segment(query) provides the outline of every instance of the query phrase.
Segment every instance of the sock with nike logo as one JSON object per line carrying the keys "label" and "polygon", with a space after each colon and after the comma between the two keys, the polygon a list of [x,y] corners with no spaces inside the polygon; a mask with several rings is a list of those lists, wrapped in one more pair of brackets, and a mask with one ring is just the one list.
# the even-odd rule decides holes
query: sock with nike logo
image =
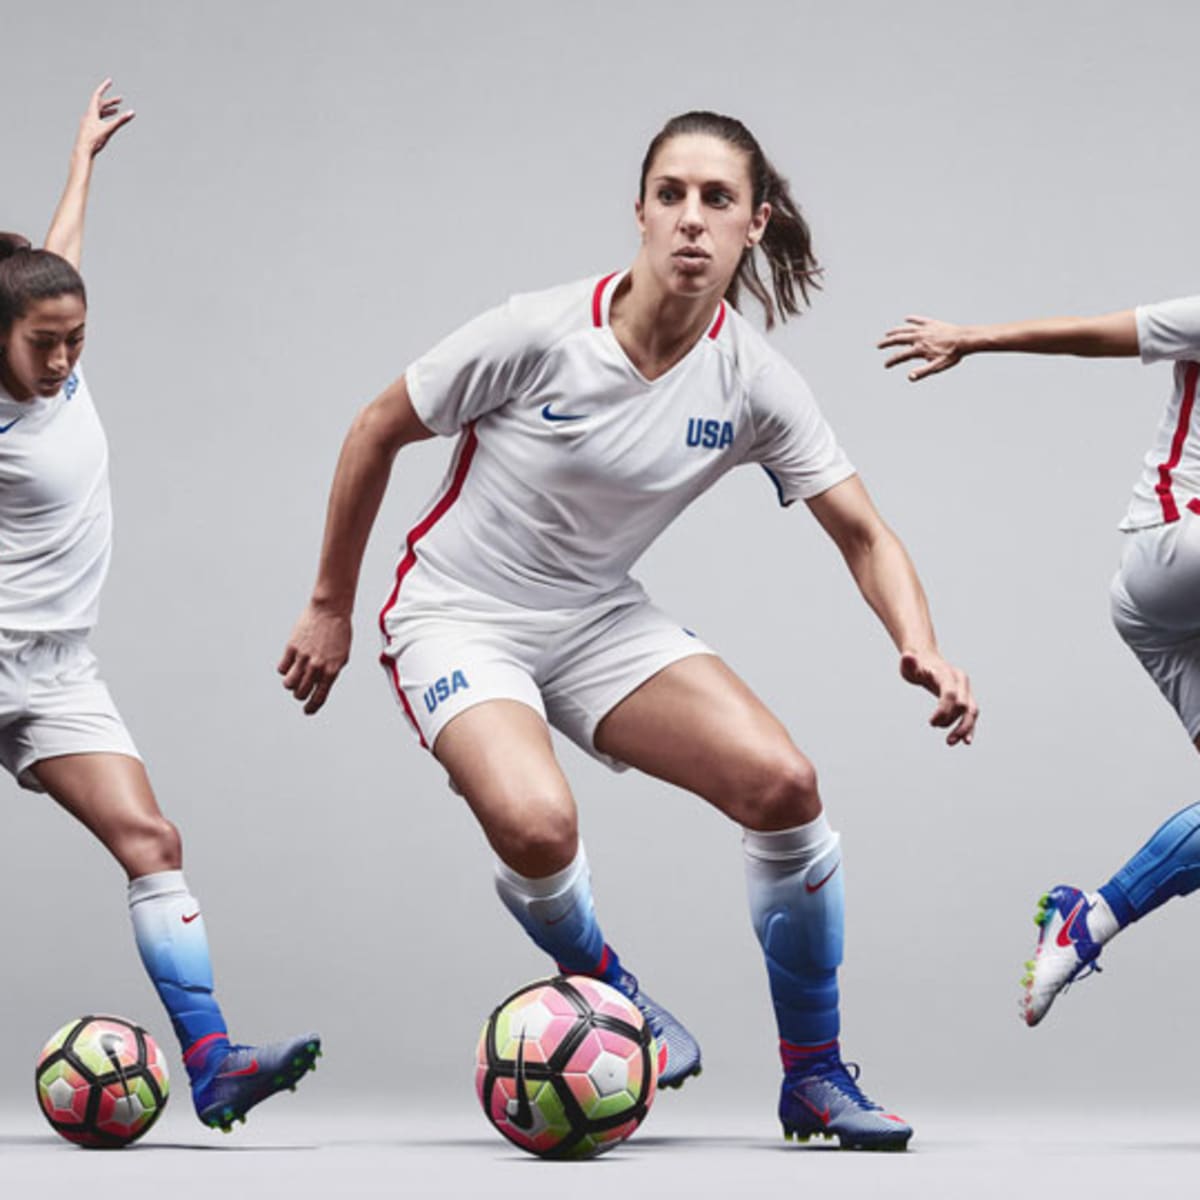
{"label": "sock with nike logo", "polygon": [[1186,895],[1200,887],[1200,804],[1193,804],[1174,814],[1155,832],[1147,843],[1099,891],[1121,927],[1141,918],[1171,898]]}
{"label": "sock with nike logo", "polygon": [[753,925],[764,952],[781,1041],[796,1051],[836,1043],[840,1027],[837,969],[842,960],[844,896],[839,835],[832,831],[823,812],[810,823],[777,832],[743,831],[747,884]]}
{"label": "sock with nike logo", "polygon": [[163,871],[139,877],[129,883],[128,898],[137,947],[143,963],[171,1019],[190,1077],[203,1073],[214,1052],[228,1049],[227,1026],[213,994],[213,977],[205,928],[198,904],[189,891],[182,871]]}
{"label": "sock with nike logo", "polygon": [[527,878],[497,860],[495,882],[497,891],[504,904],[538,946],[551,956],[563,971],[594,975],[605,957],[606,947],[595,914],[586,854],[580,841],[575,859],[562,870],[542,878]]}

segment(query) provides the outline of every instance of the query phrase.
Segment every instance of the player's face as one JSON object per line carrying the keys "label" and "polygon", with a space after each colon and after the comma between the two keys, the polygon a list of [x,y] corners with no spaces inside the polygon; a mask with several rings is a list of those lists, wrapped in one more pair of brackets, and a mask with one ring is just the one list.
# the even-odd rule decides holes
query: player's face
{"label": "player's face", "polygon": [[81,297],[68,294],[32,302],[6,333],[0,333],[0,349],[4,350],[0,363],[0,380],[15,400],[31,401],[35,396],[50,397],[58,393],[83,351],[86,307]]}
{"label": "player's face", "polygon": [[658,151],[647,173],[645,193],[636,208],[645,256],[660,285],[673,294],[699,297],[710,293],[722,295],[736,271],[744,251],[762,239],[771,211],[766,203],[754,207],[748,155],[721,138],[706,134],[683,134],[670,139]]}

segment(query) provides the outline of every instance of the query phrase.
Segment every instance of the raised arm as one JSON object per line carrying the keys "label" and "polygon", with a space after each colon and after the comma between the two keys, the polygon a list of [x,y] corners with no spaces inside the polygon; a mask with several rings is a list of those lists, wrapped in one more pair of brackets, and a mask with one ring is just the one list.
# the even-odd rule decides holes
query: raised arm
{"label": "raised arm", "polygon": [[359,412],[344,441],[331,488],[317,578],[312,595],[293,630],[277,669],[284,676],[283,683],[311,715],[320,709],[350,653],[351,621],[361,564],[367,541],[384,495],[395,456],[404,445],[433,436],[415,414],[403,376]]}
{"label": "raised arm", "polygon": [[889,368],[911,360],[924,359],[927,364],[908,372],[908,380],[916,381],[954,366],[968,355],[985,352],[1019,352],[1097,357],[1124,357],[1138,355],[1138,339],[1134,311],[1130,309],[1101,316],[1053,318],[993,325],[961,326],[927,317],[913,315],[906,318],[904,324],[888,331],[878,345],[880,349],[899,347],[902,351],[886,360],[885,366]]}
{"label": "raised arm", "polygon": [[94,158],[104,148],[115,132],[134,118],[134,111],[119,112],[122,96],[108,97],[104,95],[113,82],[107,78],[93,93],[80,123],[79,131],[72,150],[67,181],[46,237],[45,248],[63,257],[78,269],[81,261],[85,216]]}
{"label": "raised arm", "polygon": [[946,661],[938,650],[926,597],[914,567],[903,545],[881,519],[860,479],[854,475],[807,502],[812,513],[839,548],[864,598],[882,622],[900,654],[900,673],[907,682],[924,687],[939,699],[929,723],[938,727],[950,727],[947,744],[971,743],[979,711],[966,674]]}

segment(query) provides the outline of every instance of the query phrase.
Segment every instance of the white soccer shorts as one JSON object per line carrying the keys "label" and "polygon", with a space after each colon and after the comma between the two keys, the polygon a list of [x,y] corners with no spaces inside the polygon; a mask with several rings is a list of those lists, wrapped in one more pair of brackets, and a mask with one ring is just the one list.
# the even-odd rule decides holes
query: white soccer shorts
{"label": "white soccer shorts", "polygon": [[105,684],[99,679],[97,660],[82,637],[75,635],[0,632],[0,762],[27,790],[44,791],[29,769],[42,760],[72,754],[103,752],[140,757]]}
{"label": "white soccer shorts", "polygon": [[690,655],[715,653],[701,640],[651,604],[641,587],[633,582],[597,601],[578,608],[539,610],[504,602],[460,585],[450,590],[425,565],[406,579],[402,593],[384,619],[386,641],[382,662],[423,745],[431,748],[450,719],[480,702],[508,698],[528,705],[590,755],[619,771],[624,765],[596,750],[593,739],[598,724],[618,703],[662,669]]}
{"label": "white soccer shorts", "polygon": [[1200,517],[1185,511],[1179,521],[1126,533],[1121,565],[1111,585],[1112,617],[1118,630],[1182,720],[1190,738],[1200,736],[1200,584]]}

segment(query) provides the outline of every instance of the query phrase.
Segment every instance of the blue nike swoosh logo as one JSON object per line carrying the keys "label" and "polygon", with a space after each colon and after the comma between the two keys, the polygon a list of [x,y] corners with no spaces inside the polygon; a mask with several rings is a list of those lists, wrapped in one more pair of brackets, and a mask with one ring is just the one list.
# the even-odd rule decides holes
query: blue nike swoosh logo
{"label": "blue nike swoosh logo", "polygon": [[541,408],[541,416],[548,421],[568,421],[584,419],[584,414],[556,414],[551,411],[551,405],[548,403]]}
{"label": "blue nike swoosh logo", "polygon": [[17,423],[22,419],[22,416],[17,416],[5,425],[0,426],[0,434],[6,433],[8,431]]}

